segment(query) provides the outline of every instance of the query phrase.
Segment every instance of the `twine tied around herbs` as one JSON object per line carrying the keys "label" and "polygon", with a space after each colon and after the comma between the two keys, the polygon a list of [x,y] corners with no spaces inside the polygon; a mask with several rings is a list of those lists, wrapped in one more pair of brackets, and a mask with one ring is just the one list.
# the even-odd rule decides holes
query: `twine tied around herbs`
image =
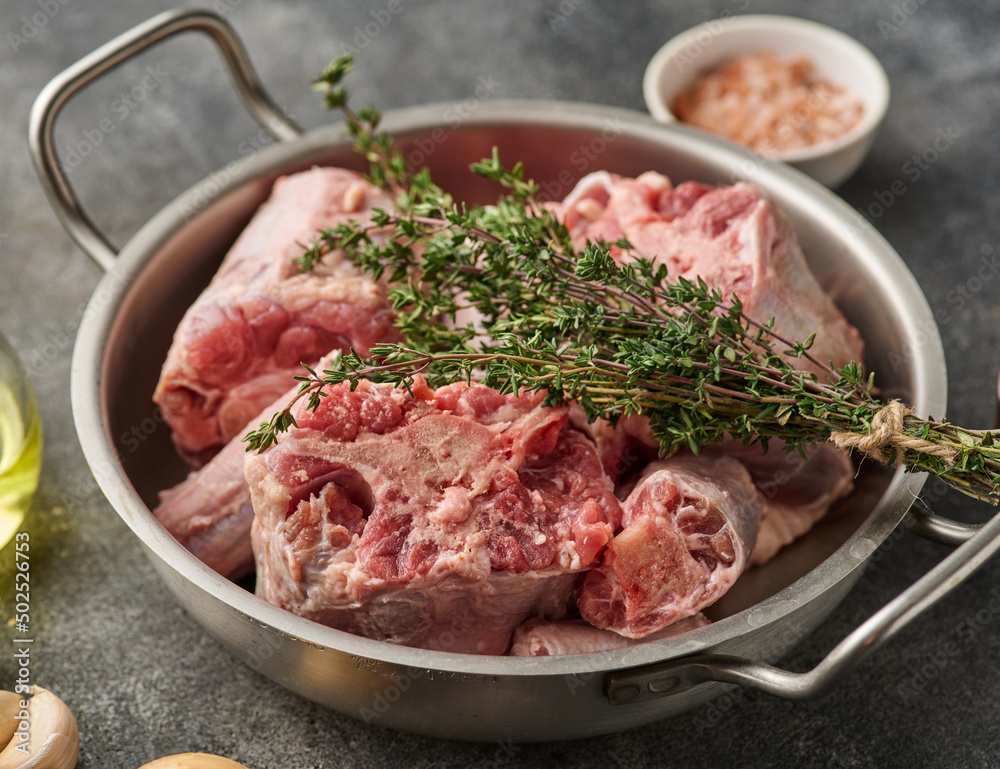
{"label": "twine tied around herbs", "polygon": [[957,454],[955,449],[909,435],[904,432],[904,418],[913,412],[898,400],[893,400],[884,406],[872,417],[869,434],[864,435],[848,431],[834,431],[830,437],[836,446],[843,448],[856,448],[868,456],[883,464],[889,464],[891,456],[886,450],[895,451],[894,465],[898,466],[904,464],[904,451],[909,450],[940,458],[951,464],[955,461]]}

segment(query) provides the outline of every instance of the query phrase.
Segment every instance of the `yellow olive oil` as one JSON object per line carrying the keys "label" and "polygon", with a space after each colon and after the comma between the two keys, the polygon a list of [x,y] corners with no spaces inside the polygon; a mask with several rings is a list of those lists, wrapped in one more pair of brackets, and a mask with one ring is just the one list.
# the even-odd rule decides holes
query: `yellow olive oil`
{"label": "yellow olive oil", "polygon": [[30,392],[26,394],[27,404],[1,380],[0,383],[0,548],[7,544],[19,528],[30,505],[32,497],[37,487],[41,463],[42,435],[40,421],[34,399]]}

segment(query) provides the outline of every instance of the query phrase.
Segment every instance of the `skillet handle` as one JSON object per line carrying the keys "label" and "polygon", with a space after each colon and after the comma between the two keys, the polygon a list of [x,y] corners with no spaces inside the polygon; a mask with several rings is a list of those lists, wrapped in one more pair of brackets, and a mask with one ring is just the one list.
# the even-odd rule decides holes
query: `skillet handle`
{"label": "skillet handle", "polygon": [[[605,677],[605,693],[611,705],[622,705],[680,692],[705,682],[723,682],[756,689],[787,699],[804,700],[820,696],[857,665],[866,654],[874,650],[963,581],[1000,549],[1000,515],[994,515],[953,552],[922,577],[847,636],[811,671],[796,673],[763,663],[728,655],[696,655],[642,668],[610,673]],[[936,521],[948,521],[927,511]]]}
{"label": "skillet handle", "polygon": [[266,94],[249,61],[246,51],[231,26],[216,14],[202,10],[179,9],[161,14],[117,37],[56,76],[40,93],[31,110],[29,124],[29,147],[35,167],[49,200],[69,235],[106,272],[115,266],[117,251],[83,211],[57,159],[54,141],[54,124],[59,111],[70,98],[91,82],[139,53],[176,34],[191,31],[199,31],[209,35],[219,48],[242,100],[249,111],[265,129],[280,141],[292,141],[301,135],[301,129],[288,119]]}
{"label": "skillet handle", "polygon": [[913,504],[904,519],[904,524],[908,530],[933,541],[954,547],[959,546],[970,539],[982,528],[983,524],[971,524],[954,521],[934,513],[918,498]]}

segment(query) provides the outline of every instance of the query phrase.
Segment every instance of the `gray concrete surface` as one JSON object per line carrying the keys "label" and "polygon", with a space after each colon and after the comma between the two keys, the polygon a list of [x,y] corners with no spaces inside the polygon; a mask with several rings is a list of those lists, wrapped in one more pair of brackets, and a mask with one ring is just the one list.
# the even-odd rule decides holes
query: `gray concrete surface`
{"label": "gray concrete surface", "polygon": [[[42,481],[31,514],[35,680],[63,695],[76,712],[82,739],[80,768],[132,769],[159,755],[195,749],[225,754],[255,769],[518,766],[523,767],[994,767],[1000,765],[1000,623],[995,610],[1000,561],[989,564],[817,702],[797,703],[752,693],[735,694],[664,723],[602,738],[511,748],[446,742],[373,728],[301,700],[237,662],[177,606],[90,477],[73,428],[68,393],[73,331],[101,272],[67,238],[44,198],[27,155],[26,130],[29,105],[50,78],[118,33],[177,3],[166,0],[6,0],[0,8],[0,169],[0,325],[34,372],[46,429]],[[844,29],[870,47],[890,72],[892,107],[869,160],[838,194],[866,213],[907,262],[939,317],[950,376],[950,420],[972,426],[993,426],[1000,337],[1000,280],[994,256],[1000,245],[996,213],[1000,208],[997,86],[1000,70],[1000,2],[887,0],[849,5],[786,0],[672,3],[587,0],[494,3],[403,0],[399,15],[359,36],[387,5],[386,1],[218,0],[215,5],[241,34],[266,85],[279,103],[307,129],[329,122],[307,82],[346,42],[361,48],[353,87],[359,99],[387,108],[433,101],[462,102],[484,77],[496,81],[495,97],[559,98],[643,109],[640,84],[644,64],[662,42],[688,26],[732,12],[777,12],[813,18]],[[238,105],[214,51],[201,39],[181,39],[151,51],[98,83],[68,105],[57,134],[60,149],[100,133],[100,146],[74,166],[71,179],[92,216],[118,245],[185,187],[250,150],[260,131]],[[782,662],[794,671],[810,668],[851,629],[940,560],[947,549],[906,534],[878,560],[828,621]],[[14,675],[10,626],[0,622],[0,685],[10,689]],[[907,163],[948,130],[958,136],[916,175]],[[1,553],[0,618],[12,609],[11,550]],[[941,512],[970,519],[985,513],[951,492],[936,503]],[[121,99],[137,87],[144,90],[141,102]]]}

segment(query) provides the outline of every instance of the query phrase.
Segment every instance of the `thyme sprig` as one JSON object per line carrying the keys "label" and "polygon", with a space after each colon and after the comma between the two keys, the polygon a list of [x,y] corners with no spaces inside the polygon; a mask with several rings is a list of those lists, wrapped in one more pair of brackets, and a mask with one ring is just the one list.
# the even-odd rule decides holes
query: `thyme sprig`
{"label": "thyme sprig", "polygon": [[395,151],[391,137],[377,131],[381,118],[380,112],[372,106],[365,106],[356,113],[349,105],[349,91],[340,84],[344,76],[353,69],[353,56],[344,55],[335,59],[324,69],[313,83],[313,89],[324,93],[324,102],[327,109],[339,110],[343,113],[348,131],[355,140],[354,148],[370,162],[370,178],[373,184],[399,194],[405,190],[409,181],[409,172],[404,159]]}
{"label": "thyme sprig", "polygon": [[[814,336],[800,342],[780,337],[772,324],[747,317],[737,296],[725,297],[701,280],[669,279],[665,266],[633,253],[621,264],[611,250],[630,251],[630,243],[588,243],[579,254],[559,218],[537,200],[538,188],[519,165],[506,169],[496,152],[470,169],[507,190],[494,207],[468,207],[457,204],[433,184],[426,169],[411,175],[387,138],[377,133],[377,112],[351,112],[338,82],[350,65],[335,62],[321,77],[329,105],[342,110],[357,146],[372,162],[370,178],[395,193],[396,211],[375,213],[369,226],[345,225],[321,232],[301,262],[306,270],[333,249],[343,249],[368,276],[385,281],[405,343],[377,345],[366,359],[353,351],[335,356],[321,372],[306,366],[296,400],[246,437],[249,450],[264,450],[294,423],[293,405],[305,397],[314,411],[327,388],[345,382],[353,389],[362,378],[411,388],[419,374],[433,387],[459,380],[480,381],[505,393],[545,392],[545,404],[578,403],[589,420],[617,420],[637,413],[648,417],[663,456],[684,448],[696,452],[729,436],[747,445],[779,437],[789,448],[827,441],[853,448],[881,462],[932,473],[969,495],[995,503],[1000,497],[1000,449],[989,432],[963,429],[942,421],[918,418],[897,402],[883,403],[874,396],[874,378],[854,362],[835,370],[810,354]],[[816,373],[795,367],[805,358]]]}

